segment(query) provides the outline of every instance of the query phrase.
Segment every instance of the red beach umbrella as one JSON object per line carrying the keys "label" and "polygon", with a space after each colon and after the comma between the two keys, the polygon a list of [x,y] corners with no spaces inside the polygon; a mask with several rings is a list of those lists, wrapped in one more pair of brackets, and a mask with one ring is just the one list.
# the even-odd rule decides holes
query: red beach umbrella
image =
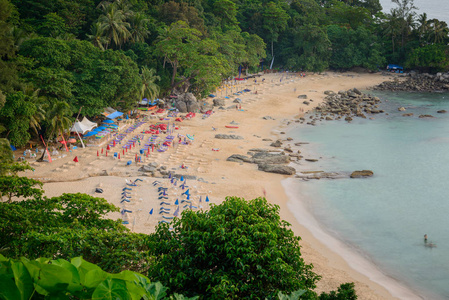
{"label": "red beach umbrella", "polygon": [[73,160],[75,162],[79,162],[77,155]]}

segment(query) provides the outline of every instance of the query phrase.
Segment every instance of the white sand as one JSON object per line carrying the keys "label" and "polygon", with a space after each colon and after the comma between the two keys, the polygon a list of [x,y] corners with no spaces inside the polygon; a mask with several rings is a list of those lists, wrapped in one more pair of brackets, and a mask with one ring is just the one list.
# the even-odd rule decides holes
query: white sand
{"label": "white sand", "polygon": [[[302,237],[301,245],[305,262],[314,264],[314,271],[322,276],[317,288],[317,292],[335,290],[341,283],[355,282],[359,299],[397,299],[391,295],[391,290],[397,297],[404,298],[403,290],[396,286],[389,287],[390,291],[372,280],[381,281],[387,278],[376,273],[370,278],[352,269],[343,258],[318,240],[302,225],[296,219],[287,206],[288,200],[281,182],[286,176],[258,171],[255,164],[242,164],[225,161],[232,154],[246,154],[250,148],[267,148],[271,142],[261,140],[265,138],[287,138],[279,132],[285,130],[289,123],[299,116],[300,109],[309,110],[321,103],[324,97],[323,91],[328,90],[338,91],[353,88],[364,89],[389,79],[379,74],[340,74],[328,73],[324,75],[309,75],[305,78],[288,80],[284,79],[280,83],[280,74],[264,75],[265,83],[259,77],[256,84],[252,81],[247,86],[253,91],[227,100],[225,108],[236,104],[231,102],[237,97],[241,98],[243,111],[215,109],[215,113],[210,118],[202,119],[199,113],[195,118],[180,123],[181,128],[176,133],[195,135],[195,142],[188,146],[181,145],[176,149],[171,148],[165,153],[151,154],[145,162],[155,161],[179,174],[188,174],[197,176],[205,181],[187,180],[192,192],[193,205],[199,207],[199,196],[209,196],[212,203],[220,203],[227,196],[238,196],[249,200],[261,196],[265,188],[269,202],[281,206],[281,217],[291,223],[295,233]],[[158,190],[151,183],[158,179],[163,186],[170,186],[168,181],[140,175],[134,163],[130,166],[126,166],[126,161],[133,159],[138,147],[126,155],[126,159],[114,160],[111,155],[96,157],[97,148],[80,149],[51,163],[34,164],[36,171],[27,175],[47,182],[44,187],[47,196],[55,196],[65,192],[80,192],[104,198],[116,205],[133,212],[125,214],[129,221],[128,227],[136,232],[150,233],[154,231],[154,226],[163,219],[158,213],[161,200],[157,200]],[[123,206],[120,195],[127,181],[137,178],[145,179],[136,186],[131,188],[131,202]],[[176,199],[186,199],[180,195],[182,191],[178,186],[177,190],[170,188],[167,201],[173,204]],[[213,138],[217,133],[236,134],[242,136],[244,140],[225,140]],[[314,101],[307,105],[303,104],[303,100],[296,97],[301,94],[305,94]],[[233,121],[239,124],[237,129],[224,128]],[[100,187],[105,191],[101,194],[93,193],[96,187]],[[184,171],[178,167],[183,163],[189,168]],[[261,117],[270,115],[275,120],[265,120]],[[79,164],[72,161],[75,155],[79,157]],[[111,218],[121,217],[120,213],[114,213]],[[344,255],[347,260],[357,259],[348,255]],[[154,207],[154,214],[149,216],[150,209]],[[140,130],[136,131],[128,137],[134,136]],[[218,147],[221,151],[211,151]],[[171,205],[171,213],[176,206]],[[216,91],[219,97],[223,92]],[[140,128],[148,128],[147,124]],[[203,208],[208,206],[203,202]]]}

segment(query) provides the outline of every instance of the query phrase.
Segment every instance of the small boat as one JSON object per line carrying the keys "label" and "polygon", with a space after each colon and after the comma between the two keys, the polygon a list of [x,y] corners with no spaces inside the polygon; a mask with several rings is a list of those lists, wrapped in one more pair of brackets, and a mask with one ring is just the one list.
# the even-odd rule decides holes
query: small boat
{"label": "small boat", "polygon": [[239,128],[239,126],[231,125],[225,125],[226,128]]}

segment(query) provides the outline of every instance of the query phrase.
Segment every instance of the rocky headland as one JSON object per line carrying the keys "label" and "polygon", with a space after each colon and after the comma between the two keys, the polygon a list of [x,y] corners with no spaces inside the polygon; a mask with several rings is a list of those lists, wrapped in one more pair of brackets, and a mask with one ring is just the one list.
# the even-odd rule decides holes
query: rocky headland
{"label": "rocky headland", "polygon": [[449,91],[449,73],[442,73],[432,74],[411,72],[407,74],[400,77],[396,77],[393,81],[386,81],[378,85],[373,88],[375,90],[398,91],[421,92],[445,92]]}

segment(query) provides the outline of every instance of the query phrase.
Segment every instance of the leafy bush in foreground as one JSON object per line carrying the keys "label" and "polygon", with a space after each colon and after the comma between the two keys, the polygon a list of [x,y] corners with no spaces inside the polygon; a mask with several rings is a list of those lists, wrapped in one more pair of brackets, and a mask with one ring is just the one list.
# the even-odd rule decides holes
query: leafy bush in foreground
{"label": "leafy bush in foreground", "polygon": [[308,299],[316,294],[312,291],[320,277],[312,271],[312,266],[305,263],[302,259],[298,242],[300,237],[295,236],[288,223],[280,219],[278,206],[270,204],[262,197],[249,201],[235,197],[229,197],[221,204],[213,207],[208,211],[184,211],[181,219],[176,219],[169,225],[160,224],[150,238],[150,255],[155,256],[155,262],[149,266],[149,279],[159,280],[173,292],[181,292],[188,296],[201,295],[206,299],[254,299],[275,298],[279,292],[290,293],[299,290],[308,290],[304,296]]}
{"label": "leafy bush in foreground", "polygon": [[[117,274],[107,273],[99,267],[84,260],[80,257],[73,258],[70,262],[62,259],[52,260],[41,258],[34,261],[23,258],[19,260],[7,259],[0,255],[0,299],[12,300],[33,299],[75,299],[130,299],[134,300],[143,299],[152,299],[156,300],[166,298],[166,289],[160,282],[152,283],[146,276],[130,271],[123,271]],[[174,299],[189,299],[180,295],[176,295]],[[198,299],[195,297],[190,300]]]}

